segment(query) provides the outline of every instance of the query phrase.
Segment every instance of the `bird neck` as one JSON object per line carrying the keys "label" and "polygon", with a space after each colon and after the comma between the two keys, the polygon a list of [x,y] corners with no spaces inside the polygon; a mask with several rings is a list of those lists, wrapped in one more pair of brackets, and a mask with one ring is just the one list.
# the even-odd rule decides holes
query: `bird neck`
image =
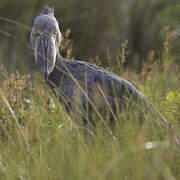
{"label": "bird neck", "polygon": [[60,79],[63,75],[64,69],[62,63],[63,65],[64,58],[60,55],[59,51],[56,56],[56,60],[55,65],[53,71],[49,74],[48,81],[47,80],[48,86],[49,84],[51,88],[54,89],[55,87],[59,87]]}
{"label": "bird neck", "polygon": [[56,56],[56,62],[60,60],[61,61],[65,60],[64,59],[59,52],[58,52]]}

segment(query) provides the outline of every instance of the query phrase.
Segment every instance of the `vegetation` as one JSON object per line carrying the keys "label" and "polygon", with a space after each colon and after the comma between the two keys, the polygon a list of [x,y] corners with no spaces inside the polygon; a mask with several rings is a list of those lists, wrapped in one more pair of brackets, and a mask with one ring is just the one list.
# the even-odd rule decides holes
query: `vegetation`
{"label": "vegetation", "polygon": [[[107,68],[121,73],[122,76],[135,82],[166,119],[173,127],[170,127],[162,121],[162,118],[154,109],[144,114],[144,121],[139,124],[139,112],[124,111],[118,118],[118,126],[112,130],[103,125],[97,126],[96,131],[88,134],[84,134],[84,127],[75,123],[74,119],[69,116],[56,98],[42,80],[40,77],[38,81],[32,82],[29,75],[21,75],[17,72],[15,73],[7,73],[2,67],[0,71],[0,118],[1,122],[0,127],[0,178],[5,179],[106,179],[178,179],[180,176],[180,151],[179,144],[180,122],[180,74],[178,65],[173,57],[169,55],[170,45],[167,38],[163,51],[163,60],[155,59],[155,52],[151,51],[141,73],[135,74],[123,68],[124,61],[118,60],[116,68],[110,67]],[[65,48],[71,41],[65,42],[64,40],[64,52],[67,56],[70,51],[69,48]],[[126,51],[122,49],[121,52]]]}
{"label": "vegetation", "polygon": [[[125,0],[113,1],[103,0],[103,2],[95,0],[86,2],[82,1],[38,1],[32,0],[27,7],[27,1],[21,0],[16,1],[0,0],[0,36],[1,40],[0,49],[0,61],[4,65],[0,69],[0,179],[95,179],[150,179],[180,179],[180,87],[179,38],[179,2],[174,0],[129,1]],[[46,3],[55,5],[57,19],[62,20],[63,41],[60,52],[68,59],[84,57],[92,63],[102,66],[135,84],[148,98],[155,107],[148,107],[148,111],[143,112],[143,121],[140,122],[141,112],[133,109],[121,112],[117,117],[118,121],[114,129],[101,123],[98,124],[95,131],[90,130],[84,131],[85,127],[78,123],[64,109],[52,92],[45,84],[40,74],[34,71],[35,65],[33,55],[28,49],[29,35],[24,25],[13,25],[3,20],[1,16],[9,18],[25,24],[31,25],[33,18],[40,12],[41,6]],[[73,47],[73,43],[79,43],[78,47]],[[99,121],[97,116],[93,121]],[[31,75],[22,75],[27,72]],[[83,121],[79,117],[78,121]],[[99,56],[92,58],[98,54]]]}
{"label": "vegetation", "polygon": [[[24,44],[29,44],[29,34],[34,18],[41,12],[42,8],[45,4],[55,7],[55,15],[60,24],[60,30],[64,33],[67,28],[71,29],[70,39],[73,39],[73,57],[76,59],[81,59],[86,61],[97,56],[104,60],[102,64],[106,68],[108,65],[108,55],[111,54],[111,63],[115,64],[114,59],[121,48],[121,44],[127,41],[127,57],[125,65],[132,68],[132,70],[140,72],[143,62],[147,59],[147,55],[150,50],[156,51],[157,58],[162,58],[162,51],[159,47],[163,46],[164,34],[164,27],[169,25],[172,36],[173,41],[171,55],[176,56],[176,60],[178,60],[179,45],[179,30],[180,26],[179,22],[180,16],[180,5],[179,0],[150,0],[146,1],[142,0],[116,0],[112,1],[108,0],[93,0],[89,1],[79,0],[38,0],[18,0],[14,1],[10,0],[0,0],[0,17],[8,18],[15,21],[28,25],[26,27],[0,18],[0,37],[1,41],[0,46],[0,61],[10,72],[14,72],[18,69],[19,72],[27,73],[31,72],[33,75],[35,67],[31,50]],[[6,32],[16,38],[15,39],[10,37],[2,32]]]}

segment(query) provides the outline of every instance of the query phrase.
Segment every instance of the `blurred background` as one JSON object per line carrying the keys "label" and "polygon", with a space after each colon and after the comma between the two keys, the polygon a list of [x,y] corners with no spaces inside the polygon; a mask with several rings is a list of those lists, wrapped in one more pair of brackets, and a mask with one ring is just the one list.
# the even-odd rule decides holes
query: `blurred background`
{"label": "blurred background", "polygon": [[[178,63],[180,55],[180,0],[93,0],[21,0],[14,1],[10,0],[0,0],[0,62],[9,72],[13,72],[17,70],[23,73],[28,73],[33,74],[33,72],[38,70],[35,64],[33,53],[29,45],[29,41],[30,27],[32,27],[34,18],[39,15],[44,5],[54,6],[55,10],[55,15],[60,25],[60,30],[64,35],[66,40],[69,39],[66,43],[71,45],[72,47],[71,58],[87,61],[98,60],[100,65],[106,67],[110,64],[115,66],[116,64],[115,59],[119,59],[124,60],[124,66],[136,72],[140,72],[143,64],[147,59],[148,53],[153,51],[156,55],[156,59],[161,59],[161,50],[163,49],[168,30],[168,41],[171,45],[170,46],[169,52]],[[67,56],[68,55],[62,52],[63,56]]]}

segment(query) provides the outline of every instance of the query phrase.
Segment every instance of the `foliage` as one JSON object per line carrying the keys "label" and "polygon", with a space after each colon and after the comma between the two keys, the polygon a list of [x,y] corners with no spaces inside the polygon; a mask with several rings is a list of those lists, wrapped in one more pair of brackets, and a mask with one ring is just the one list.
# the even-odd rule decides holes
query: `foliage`
{"label": "foliage", "polygon": [[[104,60],[102,65],[106,67],[110,60],[112,64],[116,63],[115,58],[121,47],[121,44],[127,41],[128,57],[127,55],[125,65],[132,68],[137,71],[140,71],[149,51],[154,50],[159,59],[161,56],[161,51],[159,48],[164,40],[164,27],[169,25],[173,40],[172,47],[171,56],[175,56],[178,61],[179,37],[179,27],[180,9],[179,0],[150,0],[146,1],[142,0],[120,0],[116,1],[102,0],[101,1],[97,0],[86,1],[80,0],[69,0],[65,1],[61,0],[44,0],[40,1],[32,0],[18,0],[14,1],[8,0],[0,0],[0,16],[14,21],[0,19],[0,37],[1,41],[0,48],[0,61],[11,73],[18,69],[21,72],[34,72],[33,54],[28,45],[29,43],[29,34],[34,18],[38,15],[45,4],[55,7],[55,15],[60,24],[60,29],[63,34],[69,27],[72,31],[69,38],[74,40],[72,54],[75,59],[83,59],[87,61],[91,58],[97,56]],[[108,59],[107,55],[107,51],[110,51],[111,59]],[[21,24],[24,24],[30,26],[28,27]]]}
{"label": "foliage", "polygon": [[[0,71],[0,179],[108,179],[180,179],[180,150],[179,146],[180,140],[180,65],[178,60],[179,44],[178,38],[179,34],[176,18],[178,14],[178,1],[163,0],[137,1],[117,1],[84,1],[58,1],[54,0],[50,2],[55,5],[58,19],[63,16],[62,23],[66,24],[61,49],[62,55],[68,59],[77,58],[76,54],[84,51],[84,56],[88,57],[91,52],[97,49],[98,54],[109,44],[117,45],[117,50],[107,50],[107,61],[102,61],[102,57],[90,58],[90,62],[98,65],[103,66],[135,84],[148,98],[152,105],[148,106],[148,110],[142,112],[131,109],[117,114],[117,125],[113,128],[99,124],[94,131],[76,123],[74,116],[69,116],[57,99],[45,84],[41,77],[32,71],[31,75],[21,75],[22,71],[27,72],[27,65],[32,69],[34,68],[26,55],[32,53],[22,48],[27,32],[22,32],[23,27],[17,29],[6,23],[0,23],[6,32],[16,34],[16,40],[1,39],[0,61],[7,61],[8,66],[7,70],[1,67]],[[0,14],[27,24],[32,24],[32,20],[40,10],[42,5],[51,1],[31,1],[27,8],[28,0],[24,1],[20,0],[16,1],[0,0]],[[127,56],[134,57],[132,64],[136,65],[137,61],[143,62],[141,71],[137,74],[129,68],[130,61]],[[142,51],[147,51],[147,57],[140,58],[138,48]],[[18,63],[21,67],[21,72],[9,73],[15,69]],[[80,48],[72,48],[72,44],[75,40],[80,43]],[[163,28],[159,32],[159,22],[162,23]],[[93,121],[100,121],[97,117]],[[68,28],[73,29],[72,34]],[[149,48],[143,46],[147,43]],[[146,16],[144,16],[145,11],[148,11]],[[132,44],[137,43],[137,48]],[[66,13],[70,9],[72,13]],[[169,26],[165,26],[168,20]],[[174,20],[171,21],[171,14]],[[102,9],[101,14],[98,9]],[[93,20],[89,19],[91,15]],[[83,120],[79,117],[79,121]]]}
{"label": "foliage", "polygon": [[[160,115],[154,110],[145,113],[144,122],[139,123],[139,112],[133,111],[122,112],[118,117],[119,125],[114,128],[111,135],[105,125],[97,126],[95,132],[89,130],[89,133],[84,133],[84,127],[75,123],[73,119],[64,110],[59,101],[46,86],[42,80],[32,83],[29,76],[19,74],[7,73],[2,67],[0,71],[0,119],[1,123],[0,128],[0,178],[5,179],[106,179],[178,179],[180,175],[180,169],[179,165],[180,161],[180,156],[178,140],[178,136],[180,132],[180,116],[179,111],[180,103],[180,74],[175,59],[168,54],[169,50],[168,46],[166,45],[163,52],[163,60],[155,60],[155,55],[153,51],[150,52],[146,64],[144,64],[141,74],[128,73],[124,71],[122,67],[117,67],[113,70],[121,69],[121,75],[127,79],[131,79],[135,84],[140,86],[142,91],[147,95],[149,100],[154,104],[171,124],[171,128],[164,124]],[[123,61],[117,66],[123,65]],[[171,61],[167,61],[170,57]]]}

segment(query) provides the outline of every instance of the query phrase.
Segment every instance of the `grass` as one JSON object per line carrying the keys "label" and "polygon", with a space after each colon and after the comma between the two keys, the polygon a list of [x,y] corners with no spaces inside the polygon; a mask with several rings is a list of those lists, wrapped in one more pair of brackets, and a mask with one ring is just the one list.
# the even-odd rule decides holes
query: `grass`
{"label": "grass", "polygon": [[[162,118],[153,110],[144,114],[144,122],[139,124],[139,112],[135,111],[125,111],[118,117],[119,127],[115,127],[113,131],[113,137],[109,132],[102,124],[96,127],[96,132],[91,135],[84,135],[84,127],[76,124],[70,116],[64,110],[58,100],[46,86],[43,81],[33,83],[28,75],[20,75],[19,73],[11,74],[7,73],[2,67],[0,71],[0,157],[0,179],[79,179],[116,179],[139,179],[180,179],[180,149],[176,139],[180,131],[180,78],[179,65],[173,61],[173,57],[168,54],[167,49],[165,49],[163,59],[160,61],[154,58],[153,51],[149,54],[148,60],[140,74],[129,73],[129,71],[123,72],[121,67],[122,76],[135,82],[166,119],[174,127],[171,128],[163,124]],[[119,66],[112,71],[118,71]]]}

